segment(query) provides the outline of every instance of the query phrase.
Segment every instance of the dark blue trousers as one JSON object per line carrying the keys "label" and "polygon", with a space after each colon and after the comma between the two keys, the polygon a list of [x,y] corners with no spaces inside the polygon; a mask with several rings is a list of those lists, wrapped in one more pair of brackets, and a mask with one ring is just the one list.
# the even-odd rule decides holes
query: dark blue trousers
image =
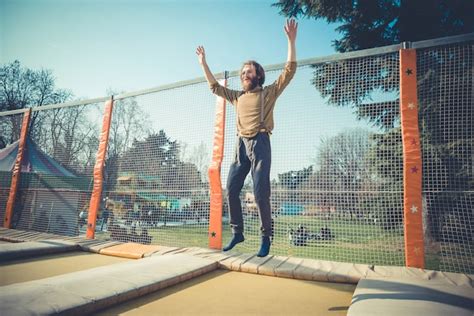
{"label": "dark blue trousers", "polygon": [[227,181],[227,199],[229,207],[230,219],[230,223],[233,233],[243,233],[244,228],[243,223],[242,209],[240,197],[240,193],[247,175],[251,171],[255,201],[258,207],[261,225],[261,232],[262,236],[271,236],[272,232],[270,194],[271,193],[270,184],[271,151],[270,138],[269,134],[264,132],[260,132],[256,136],[249,138],[239,136],[237,140],[236,149],[233,162],[230,167],[229,174]]}

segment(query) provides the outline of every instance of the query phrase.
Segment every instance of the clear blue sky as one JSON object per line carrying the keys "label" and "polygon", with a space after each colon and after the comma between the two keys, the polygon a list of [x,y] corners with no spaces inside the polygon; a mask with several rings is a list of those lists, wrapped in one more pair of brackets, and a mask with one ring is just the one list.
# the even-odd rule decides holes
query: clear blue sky
{"label": "clear blue sky", "polygon": [[[25,67],[36,69],[45,68],[53,70],[58,87],[70,89],[76,96],[89,98],[105,96],[108,88],[123,91],[138,90],[202,76],[195,54],[195,47],[201,44],[206,47],[209,63],[213,72],[238,69],[243,60],[254,59],[265,65],[284,62],[286,58],[286,39],[283,31],[284,17],[280,16],[277,9],[270,6],[277,0],[187,0],[181,1],[161,0],[0,0],[0,60],[2,65],[18,59]],[[328,25],[323,21],[301,20],[296,51],[299,59],[328,55],[334,53],[330,42],[339,36],[334,30],[335,25]]]}
{"label": "clear blue sky", "polygon": [[[0,0],[0,63],[5,64],[17,59],[26,67],[34,69],[44,68],[52,70],[56,78],[57,87],[69,89],[79,98],[104,97],[109,89],[130,92],[203,76],[195,54],[196,46],[205,45],[208,62],[213,73],[239,69],[243,60],[254,59],[265,65],[283,63],[287,56],[287,43],[283,28],[285,20],[271,4],[277,0],[196,0],[174,1],[127,0]],[[279,173],[312,165],[321,139],[333,136],[348,128],[367,127],[367,123],[356,121],[351,109],[328,107],[310,83],[311,71],[307,68],[298,70],[297,75],[280,99],[275,110],[276,127],[272,139],[274,157],[272,165],[272,179]],[[212,147],[212,140],[215,97],[202,85],[197,91],[192,87],[145,97],[139,100],[153,130],[164,129],[171,138],[187,144],[189,152],[204,142],[210,154]],[[330,42],[340,37],[334,30],[337,25],[329,25],[323,21],[300,20],[297,41],[297,59],[303,59],[335,54]],[[226,154],[223,170],[225,176],[232,155],[235,131],[235,113],[229,108],[230,117],[227,123]],[[267,73],[267,84],[276,79],[279,72]]]}

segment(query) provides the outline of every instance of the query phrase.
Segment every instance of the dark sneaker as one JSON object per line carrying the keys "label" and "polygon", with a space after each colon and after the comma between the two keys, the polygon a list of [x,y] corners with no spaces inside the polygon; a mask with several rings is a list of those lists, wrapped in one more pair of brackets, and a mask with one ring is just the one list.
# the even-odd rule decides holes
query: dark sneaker
{"label": "dark sneaker", "polygon": [[228,251],[232,249],[233,247],[239,243],[243,242],[245,239],[242,233],[237,233],[235,234],[234,234],[232,239],[231,240],[223,249],[223,251]]}
{"label": "dark sneaker", "polygon": [[269,236],[263,236],[259,252],[257,254],[258,257],[264,257],[268,255],[270,250],[271,241]]}

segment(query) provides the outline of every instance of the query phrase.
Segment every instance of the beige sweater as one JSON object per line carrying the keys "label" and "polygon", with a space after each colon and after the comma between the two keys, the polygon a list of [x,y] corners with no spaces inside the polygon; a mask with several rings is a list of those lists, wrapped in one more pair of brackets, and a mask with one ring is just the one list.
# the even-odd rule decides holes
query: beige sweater
{"label": "beige sweater", "polygon": [[[273,111],[277,99],[292,79],[296,71],[297,66],[296,62],[287,62],[282,72],[276,81],[270,85],[263,88],[259,87],[247,92],[228,89],[222,86],[216,81],[210,83],[210,87],[213,93],[224,98],[235,105],[237,113],[237,127],[239,135],[245,137],[254,137],[262,128],[267,132],[271,133],[274,127]],[[261,98],[262,94],[264,98],[263,107],[263,127],[260,126],[261,106]]]}

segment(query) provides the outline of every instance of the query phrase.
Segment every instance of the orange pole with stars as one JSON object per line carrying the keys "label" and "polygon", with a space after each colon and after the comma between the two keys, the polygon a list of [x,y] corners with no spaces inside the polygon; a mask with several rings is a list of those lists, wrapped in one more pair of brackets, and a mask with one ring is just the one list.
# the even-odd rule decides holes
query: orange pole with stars
{"label": "orange pole with stars", "polygon": [[418,121],[417,75],[416,62],[416,49],[400,49],[400,102],[401,124],[403,151],[404,195],[404,227],[405,249],[405,262],[406,266],[411,267],[424,268],[425,264],[424,259],[424,246],[423,233],[422,210],[422,162]]}
{"label": "orange pole with stars", "polygon": [[91,196],[89,205],[88,220],[86,235],[86,239],[94,239],[95,233],[97,215],[99,212],[100,205],[103,187],[103,172],[106,158],[106,154],[108,146],[109,136],[112,119],[114,101],[113,96],[105,104],[102,129],[100,136],[100,140],[94,168],[93,179],[93,190]]}
{"label": "orange pole with stars", "polygon": [[26,143],[28,136],[28,131],[30,123],[31,115],[31,107],[25,113],[24,112],[19,141],[17,155],[12,171],[11,184],[4,216],[4,228],[11,228],[11,220],[13,216],[15,203],[17,198],[17,194],[20,181],[21,171],[22,162],[26,153]]}
{"label": "orange pole with stars", "polygon": [[[223,201],[223,193],[221,179],[221,166],[223,158],[224,146],[226,106],[226,100],[220,97],[217,96],[214,135],[212,161],[208,170],[210,189],[210,208],[209,231],[209,247],[212,249],[222,249],[222,223]],[[219,83],[226,87],[227,85],[227,80],[225,79]]]}

